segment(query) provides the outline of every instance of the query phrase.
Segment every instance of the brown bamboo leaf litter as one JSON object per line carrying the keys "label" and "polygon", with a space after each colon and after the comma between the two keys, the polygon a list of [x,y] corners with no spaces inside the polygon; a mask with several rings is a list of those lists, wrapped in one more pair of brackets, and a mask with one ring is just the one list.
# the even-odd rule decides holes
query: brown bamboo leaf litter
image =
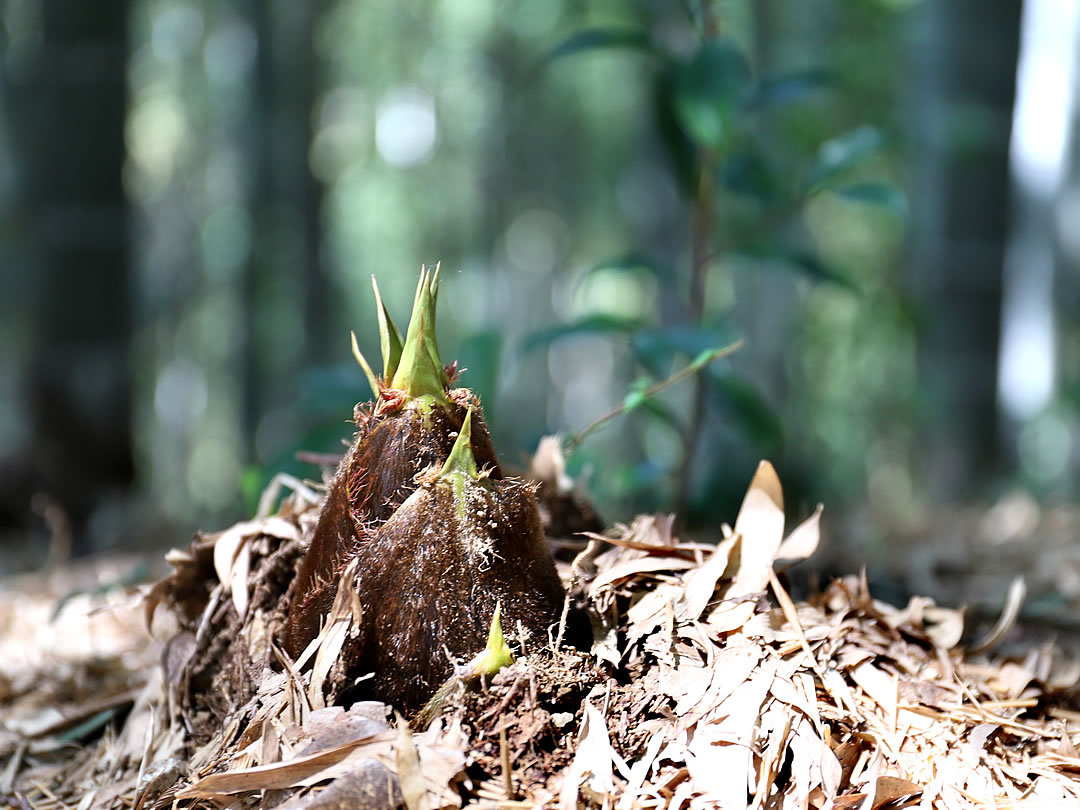
{"label": "brown bamboo leaf litter", "polygon": [[[664,516],[643,516],[607,531],[559,571],[569,594],[583,601],[596,629],[592,651],[584,653],[544,637],[515,650],[516,662],[486,683],[455,692],[428,730],[408,732],[380,702],[325,707],[313,686],[314,661],[247,671],[245,688],[233,695],[238,675],[214,681],[201,671],[224,636],[256,658],[269,641],[268,624],[281,606],[264,594],[280,591],[317,522],[321,492],[297,481],[278,509],[220,533],[200,535],[188,549],[168,555],[174,571],[146,594],[157,609],[152,638],[145,633],[145,605],[115,590],[100,605],[80,596],[49,622],[58,591],[37,577],[0,593],[0,801],[11,807],[262,807],[386,807],[405,800],[399,780],[409,780],[428,807],[936,807],[1073,807],[1080,797],[1080,713],[1075,706],[1080,668],[1050,644],[1033,645],[1023,656],[973,655],[957,645],[963,616],[917,597],[901,608],[877,602],[857,576],[834,580],[805,601],[787,600],[781,582],[766,571],[767,590],[732,596],[752,543],[775,546],[777,540],[723,531],[716,545],[680,540]],[[217,577],[213,551],[224,541],[246,556],[246,619],[236,619],[236,579]],[[402,770],[401,749],[412,746],[421,766]],[[768,517],[742,523],[763,531]],[[79,730],[104,715],[96,729]]]}
{"label": "brown bamboo leaf litter", "polygon": [[[347,502],[334,502],[336,482],[355,481],[356,443],[323,485],[279,477],[252,518],[167,555],[171,573],[139,593],[75,598],[52,618],[57,592],[39,577],[0,590],[0,806],[27,808],[312,807],[883,808],[1080,807],[1080,713],[1077,702],[1080,665],[1050,642],[977,653],[964,646],[964,614],[916,597],[900,608],[874,599],[863,577],[837,578],[798,601],[786,591],[783,569],[815,553],[821,510],[786,532],[781,484],[763,461],[731,526],[719,526],[711,543],[679,538],[668,515],[643,516],[586,537],[557,567],[556,583],[541,575],[552,562],[543,536],[562,533],[533,499],[534,482],[505,478],[467,435],[471,397],[445,406],[456,435],[430,462],[419,462],[381,502],[390,514],[356,520],[355,483],[342,488]],[[331,533],[348,540],[311,578],[322,590],[319,605],[296,585],[331,512],[348,519]],[[514,661],[493,674],[479,667],[496,603]],[[448,539],[466,551],[438,560],[449,585],[425,577],[424,548]],[[386,329],[383,387],[408,352],[396,353],[390,323]],[[299,609],[319,612],[299,641],[289,636]],[[545,480],[567,504],[567,483],[560,469]],[[382,554],[366,554],[357,547],[382,533]],[[592,629],[591,642],[581,640],[584,617]],[[557,452],[537,466],[558,468]],[[416,710],[436,690],[436,705]]]}

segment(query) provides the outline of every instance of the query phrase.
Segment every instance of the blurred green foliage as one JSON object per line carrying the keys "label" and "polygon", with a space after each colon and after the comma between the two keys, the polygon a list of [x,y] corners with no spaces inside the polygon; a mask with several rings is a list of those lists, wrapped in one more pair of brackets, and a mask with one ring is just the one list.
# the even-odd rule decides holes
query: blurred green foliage
{"label": "blurred green foliage", "polygon": [[[732,288],[736,272],[762,273],[777,265],[813,282],[832,283],[858,298],[861,286],[826,258],[807,224],[807,209],[815,198],[825,195],[876,206],[904,221],[907,198],[895,184],[879,178],[865,166],[888,145],[882,130],[864,123],[819,141],[772,141],[761,133],[781,129],[786,115],[795,115],[821,93],[838,91],[828,71],[816,67],[772,76],[754,70],[741,44],[721,30],[726,3],[686,3],[685,29],[691,34],[675,48],[659,44],[669,19],[643,14],[639,27],[588,28],[572,34],[552,48],[541,61],[546,70],[556,69],[558,61],[586,56],[597,50],[628,49],[647,62],[650,70],[641,79],[653,99],[654,125],[673,187],[680,190],[688,244],[678,265],[652,259],[640,243],[593,266],[586,275],[621,273],[632,279],[645,273],[659,285],[686,298],[664,312],[659,295],[636,317],[590,314],[569,323],[546,327],[527,336],[526,349],[545,347],[554,341],[589,333],[627,339],[635,376],[625,397],[626,412],[639,411],[645,389],[709,347],[729,342],[739,331],[735,316],[737,298],[716,309],[693,299],[718,286]],[[625,499],[638,508],[664,508],[676,502],[690,517],[705,524],[728,514],[740,495],[746,461],[731,480],[731,458],[784,457],[784,420],[752,381],[726,363],[700,371],[696,405],[686,407],[656,400],[638,412],[636,430],[653,431],[662,449],[641,448],[639,457],[626,459],[613,471],[609,447],[576,463],[593,465],[613,489],[600,492],[602,499]],[[730,428],[725,436],[707,436],[707,426],[719,422]],[[697,465],[693,463],[699,443],[709,450]]]}
{"label": "blurred green foliage", "polygon": [[[587,441],[570,460],[609,517],[682,503],[700,521],[729,517],[759,457],[772,457],[804,497],[859,496],[869,447],[891,461],[906,403],[890,384],[912,369],[911,323],[894,281],[906,208],[892,64],[904,15],[893,2],[828,3],[828,21],[815,21],[813,5],[770,14],[748,0],[707,3],[438,0],[428,3],[372,4],[349,0],[255,6],[192,0],[138,0],[134,5],[128,188],[139,209],[138,451],[145,478],[171,514],[234,512],[242,483],[248,504],[277,470],[315,476],[295,451],[337,452],[365,383],[349,354],[350,328],[367,356],[378,355],[368,276],[376,273],[391,313],[403,319],[419,264],[443,260],[440,343],[466,370],[462,380],[481,394],[500,450],[511,465],[521,464],[544,432],[574,433],[613,405],[675,372],[703,350],[746,337],[745,350],[706,369],[699,379],[648,398]],[[692,446],[697,446],[690,478],[679,479]],[[707,251],[694,246],[694,228],[706,233]]]}

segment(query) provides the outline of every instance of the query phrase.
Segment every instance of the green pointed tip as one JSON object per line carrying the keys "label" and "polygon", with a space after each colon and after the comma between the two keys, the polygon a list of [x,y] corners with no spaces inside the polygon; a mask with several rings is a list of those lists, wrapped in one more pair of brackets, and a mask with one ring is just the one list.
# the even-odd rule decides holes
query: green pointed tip
{"label": "green pointed tip", "polygon": [[437,263],[433,271],[428,271],[427,295],[423,301],[425,323],[433,338],[428,343],[428,350],[432,365],[436,368],[443,388],[449,388],[449,378],[446,373],[440,357],[435,339],[437,303],[441,268],[441,263]]}
{"label": "green pointed tip", "polygon": [[476,675],[491,677],[504,667],[513,663],[514,658],[506,642],[501,625],[501,604],[497,604],[493,616],[486,647],[484,651],[473,660],[473,669]]}
{"label": "green pointed tip", "polygon": [[441,271],[441,262],[437,262],[435,267],[431,274],[429,286],[432,304],[432,314],[434,317],[434,309],[437,304]]}
{"label": "green pointed tip", "polygon": [[388,381],[392,380],[399,364],[402,351],[402,339],[400,331],[390,316],[381,297],[375,276],[373,274],[371,278],[374,293],[379,326],[381,350],[383,365],[383,378]]}
{"label": "green pointed tip", "polygon": [[380,389],[378,381],[370,365],[359,349],[358,343],[354,332],[351,332],[351,344],[353,356],[364,371],[374,396],[377,399],[380,395]]}
{"label": "green pointed tip", "polygon": [[479,477],[471,445],[471,419],[472,409],[470,408],[467,413],[454,445],[440,473],[440,477],[455,473],[466,475],[475,480]]}
{"label": "green pointed tip", "polygon": [[448,378],[440,360],[435,332],[435,301],[438,285],[438,270],[433,271],[422,270],[416,293],[412,314],[398,365],[389,384],[392,388],[404,391],[412,398],[430,396],[441,402],[447,401],[446,393]]}

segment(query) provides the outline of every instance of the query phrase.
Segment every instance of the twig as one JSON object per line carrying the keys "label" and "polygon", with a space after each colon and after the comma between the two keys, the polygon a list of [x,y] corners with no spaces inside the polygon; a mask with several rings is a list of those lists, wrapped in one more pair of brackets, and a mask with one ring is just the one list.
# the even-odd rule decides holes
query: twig
{"label": "twig", "polygon": [[[645,389],[642,393],[643,398],[647,399],[690,376],[696,373],[715,360],[728,356],[741,348],[743,341],[740,339],[724,347],[708,350],[698,355],[692,362],[669,377]],[[628,409],[625,401],[613,407],[595,419],[570,439],[568,443],[570,449],[576,449],[589,434],[609,420],[621,414]]]}
{"label": "twig", "polygon": [[[691,209],[691,263],[688,293],[688,311],[691,324],[700,326],[704,318],[707,269],[712,258],[713,225],[715,213],[715,177],[716,155],[712,149],[702,147],[699,152],[694,200]],[[685,517],[689,503],[695,460],[705,413],[706,391],[704,381],[699,378],[695,382],[692,407],[683,442],[683,457],[677,480],[676,513]],[[706,38],[717,37],[719,26],[712,0],[702,0],[700,5],[702,34]]]}
{"label": "twig", "polygon": [[[713,177],[714,157],[711,150],[702,150],[699,162],[696,193],[691,212],[691,267],[688,308],[692,325],[700,325],[703,319],[706,288],[705,281],[711,253],[715,190]],[[695,382],[690,418],[687,424],[683,444],[684,451],[677,482],[676,513],[685,517],[690,498],[691,483],[705,409],[706,391],[704,381],[699,378]]]}
{"label": "twig", "polygon": [[260,496],[255,519],[265,518],[273,514],[275,505],[282,488],[289,488],[298,496],[310,504],[317,504],[322,498],[302,481],[286,473],[277,473]]}
{"label": "twig", "polygon": [[552,646],[554,651],[561,647],[565,632],[568,616],[571,598],[570,593],[564,594],[564,600],[556,637]]}
{"label": "twig", "polygon": [[300,462],[317,466],[328,467],[336,467],[344,456],[340,453],[322,453],[310,451],[300,450],[294,454],[295,459]]}
{"label": "twig", "polygon": [[503,774],[504,787],[505,795],[508,800],[513,800],[514,796],[513,778],[510,754],[505,722],[505,716],[500,719],[500,729],[499,733],[501,762]]}
{"label": "twig", "polygon": [[490,718],[496,715],[501,715],[507,708],[512,700],[516,695],[524,680],[525,674],[519,673],[512,684],[510,689],[507,694],[496,707],[483,715],[477,723],[481,725]]}
{"label": "twig", "polygon": [[785,616],[795,633],[800,646],[807,657],[809,666],[818,677],[819,681],[824,685],[825,681],[824,674],[808,641],[799,618],[797,609],[791,598],[780,582],[771,566],[768,570],[769,583]]}

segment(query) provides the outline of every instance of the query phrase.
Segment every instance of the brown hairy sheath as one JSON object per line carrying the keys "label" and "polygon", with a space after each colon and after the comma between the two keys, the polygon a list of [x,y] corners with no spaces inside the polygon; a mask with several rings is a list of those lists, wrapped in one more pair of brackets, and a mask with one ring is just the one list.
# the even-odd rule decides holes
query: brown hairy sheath
{"label": "brown hairy sheath", "polygon": [[494,452],[490,436],[477,402],[468,389],[454,389],[448,407],[434,403],[426,415],[412,408],[357,408],[357,430],[353,442],[329,484],[327,495],[309,547],[299,566],[293,602],[290,607],[283,640],[286,651],[295,660],[319,632],[320,624],[332,605],[340,575],[353,556],[370,541],[377,530],[418,486],[417,475],[434,466],[441,465],[450,453],[469,406],[473,406],[472,449],[478,465],[496,480],[503,476]]}
{"label": "brown hairy sheath", "polygon": [[377,376],[353,339],[353,351],[377,400],[356,409],[357,432],[329,487],[310,545],[299,565],[281,641],[295,661],[318,635],[341,587],[355,590],[354,624],[334,665],[328,698],[349,699],[362,695],[393,703],[400,711],[415,711],[452,672],[455,662],[469,660],[484,650],[498,604],[509,631],[541,638],[559,618],[564,596],[541,526],[533,485],[503,479],[478,402],[467,389],[450,390],[457,366],[443,367],[435,339],[435,312],[440,272],[422,269],[405,340],[383,306],[375,284],[384,374]]}
{"label": "brown hairy sheath", "polygon": [[356,552],[359,563],[355,585],[366,614],[361,635],[342,651],[354,674],[375,673],[351,697],[374,697],[407,712],[416,711],[453,672],[454,663],[465,664],[484,648],[496,605],[501,605],[502,624],[516,636],[519,626],[532,633],[534,645],[546,642],[546,629],[558,621],[563,602],[563,591],[543,535],[532,485],[515,479],[482,480],[465,484],[464,510],[459,511],[452,481],[438,479],[424,484]]}

